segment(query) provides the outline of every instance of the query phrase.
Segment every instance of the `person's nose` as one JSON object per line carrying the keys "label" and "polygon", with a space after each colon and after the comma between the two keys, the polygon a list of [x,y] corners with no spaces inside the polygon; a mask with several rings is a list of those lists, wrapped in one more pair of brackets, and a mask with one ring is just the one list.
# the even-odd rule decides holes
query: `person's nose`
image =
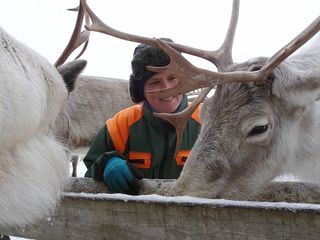
{"label": "person's nose", "polygon": [[163,81],[162,88],[170,88],[174,86],[173,82],[166,79]]}
{"label": "person's nose", "polygon": [[169,81],[165,80],[164,80],[162,84],[162,88],[166,88],[170,87]]}

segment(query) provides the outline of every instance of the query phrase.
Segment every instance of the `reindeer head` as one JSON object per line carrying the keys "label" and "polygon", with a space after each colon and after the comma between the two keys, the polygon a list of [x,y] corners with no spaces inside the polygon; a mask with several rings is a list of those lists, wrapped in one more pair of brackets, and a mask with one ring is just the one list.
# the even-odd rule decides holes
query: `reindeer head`
{"label": "reindeer head", "polygon": [[[201,132],[184,168],[181,176],[172,190],[171,195],[190,195],[214,198],[220,197],[227,198],[239,198],[246,197],[250,193],[255,193],[262,185],[278,176],[288,156],[283,149],[289,149],[289,146],[284,146],[282,133],[287,133],[286,126],[287,117],[290,110],[283,108],[280,100],[271,93],[273,80],[271,76],[267,81],[261,84],[250,83],[230,83],[218,86],[213,96],[204,102],[201,112]],[[233,70],[249,70],[253,66],[251,63],[245,66],[241,65],[232,65]]]}

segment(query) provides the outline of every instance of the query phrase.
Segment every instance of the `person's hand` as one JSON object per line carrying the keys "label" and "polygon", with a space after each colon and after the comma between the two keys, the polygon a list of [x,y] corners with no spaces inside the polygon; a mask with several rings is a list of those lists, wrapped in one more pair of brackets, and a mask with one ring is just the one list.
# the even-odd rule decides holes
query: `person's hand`
{"label": "person's hand", "polygon": [[142,173],[136,168],[121,158],[117,157],[113,157],[107,162],[104,170],[103,175],[104,182],[110,191],[114,193],[123,193],[133,195],[139,194],[140,186],[138,180],[143,179]]}

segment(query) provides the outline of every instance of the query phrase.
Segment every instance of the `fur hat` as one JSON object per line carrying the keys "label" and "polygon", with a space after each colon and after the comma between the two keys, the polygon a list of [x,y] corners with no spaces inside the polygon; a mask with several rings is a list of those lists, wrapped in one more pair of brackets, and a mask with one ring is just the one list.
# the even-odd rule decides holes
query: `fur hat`
{"label": "fur hat", "polygon": [[[145,99],[144,94],[144,86],[147,80],[155,74],[157,74],[146,69],[146,66],[155,66],[159,67],[168,65],[170,62],[170,58],[162,49],[144,44],[140,44],[135,48],[133,58],[131,62],[132,73],[129,80],[129,89],[131,100],[135,103],[139,103]],[[159,38],[162,40],[170,42],[174,42],[170,39],[166,38]]]}

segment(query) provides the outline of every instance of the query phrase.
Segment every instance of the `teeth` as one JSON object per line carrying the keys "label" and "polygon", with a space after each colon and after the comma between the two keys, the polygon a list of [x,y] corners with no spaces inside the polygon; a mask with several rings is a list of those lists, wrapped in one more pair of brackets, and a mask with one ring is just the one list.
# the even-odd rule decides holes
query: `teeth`
{"label": "teeth", "polygon": [[161,98],[161,100],[165,101],[169,101],[173,99],[173,97],[168,97],[166,98]]}

